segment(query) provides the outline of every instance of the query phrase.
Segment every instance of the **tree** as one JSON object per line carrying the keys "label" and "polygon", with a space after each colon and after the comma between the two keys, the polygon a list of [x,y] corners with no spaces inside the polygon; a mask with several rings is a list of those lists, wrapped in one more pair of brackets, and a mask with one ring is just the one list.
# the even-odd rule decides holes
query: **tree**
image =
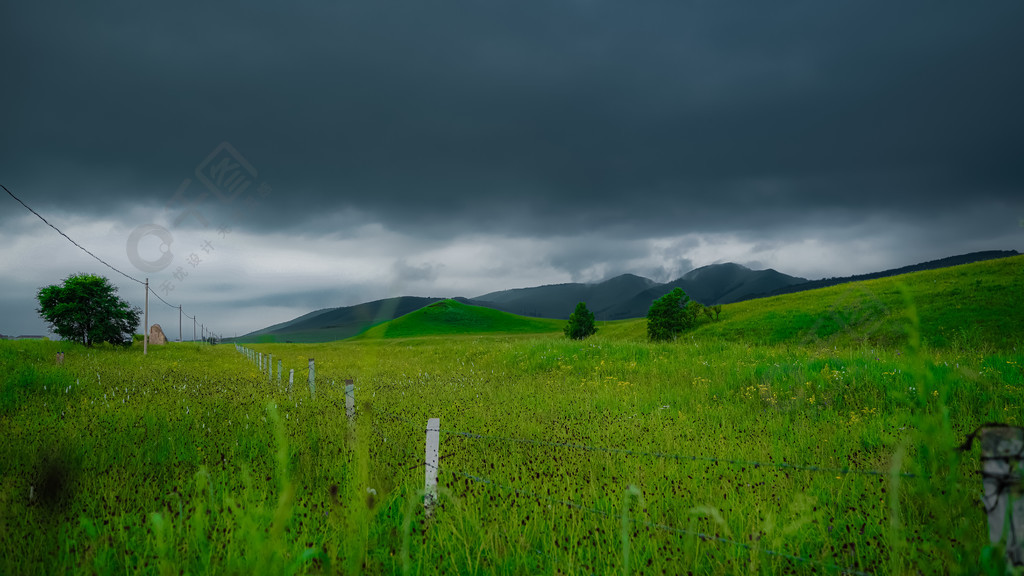
{"label": "tree", "polygon": [[139,325],[141,310],[116,297],[117,289],[104,277],[88,274],[75,274],[65,279],[62,285],[53,285],[40,288],[36,296],[40,306],[37,310],[41,317],[50,324],[53,331],[64,339],[91,346],[98,342],[109,342],[116,345],[126,346],[131,345],[133,334]]}
{"label": "tree", "polygon": [[570,315],[568,323],[564,328],[564,332],[567,337],[577,340],[581,340],[597,332],[595,325],[595,317],[593,313],[589,311],[584,302],[577,303],[577,305],[574,312]]}
{"label": "tree", "polygon": [[701,303],[694,300],[689,301],[689,306],[693,311],[693,315],[695,318],[695,320],[699,319],[701,314],[707,317],[708,321],[713,321],[713,316],[712,311],[710,307],[706,306]]}
{"label": "tree", "polygon": [[647,330],[650,341],[662,341],[673,340],[684,330],[691,327],[694,323],[694,307],[689,306],[690,299],[681,288],[677,287],[669,293],[654,301],[649,309],[647,316]]}

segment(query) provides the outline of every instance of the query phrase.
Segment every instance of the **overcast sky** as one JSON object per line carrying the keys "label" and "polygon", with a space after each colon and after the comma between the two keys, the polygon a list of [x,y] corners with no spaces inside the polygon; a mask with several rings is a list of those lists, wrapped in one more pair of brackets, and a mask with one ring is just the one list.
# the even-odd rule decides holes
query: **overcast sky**
{"label": "overcast sky", "polygon": [[[339,0],[283,3],[254,1],[231,6],[186,0],[158,5],[135,2],[38,2],[6,2],[0,12],[0,182],[71,237],[128,275],[149,280],[161,296],[225,335],[244,333],[315,310],[397,295],[474,296],[500,289],[573,281],[598,281],[627,271],[666,282],[697,266],[726,261],[812,278],[870,272],[978,250],[1024,248],[1024,3],[1014,0],[980,2],[476,0],[469,1]],[[0,199],[0,334],[47,333],[36,312],[35,290],[79,271],[106,274],[132,303],[142,305],[143,288],[93,260],[4,194]],[[151,318],[177,338],[177,311],[151,300]]]}

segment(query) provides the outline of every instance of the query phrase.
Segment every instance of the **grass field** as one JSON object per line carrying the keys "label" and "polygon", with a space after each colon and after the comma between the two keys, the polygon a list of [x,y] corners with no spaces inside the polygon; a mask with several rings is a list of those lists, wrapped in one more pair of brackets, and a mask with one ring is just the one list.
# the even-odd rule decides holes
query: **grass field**
{"label": "grass field", "polygon": [[[283,362],[283,383],[262,373],[231,345],[174,344],[142,350],[89,349],[58,342],[0,342],[0,573],[447,574],[752,574],[861,572],[883,574],[998,573],[980,502],[979,453],[953,450],[973,428],[989,421],[1021,426],[1024,412],[1024,360],[1021,337],[1024,256],[725,306],[721,322],[705,322],[672,344],[647,344],[642,320],[599,323],[598,335],[578,343],[561,337],[561,322],[526,319],[447,302],[374,328],[355,339],[327,344],[252,344],[252,348]],[[429,521],[422,513],[424,430],[430,416],[441,421],[440,506]],[[356,425],[346,422],[343,380],[356,381]],[[316,358],[316,396],[305,383],[308,358]],[[56,351],[67,352],[63,366],[53,362]],[[295,370],[295,386],[287,391],[288,370]]]}

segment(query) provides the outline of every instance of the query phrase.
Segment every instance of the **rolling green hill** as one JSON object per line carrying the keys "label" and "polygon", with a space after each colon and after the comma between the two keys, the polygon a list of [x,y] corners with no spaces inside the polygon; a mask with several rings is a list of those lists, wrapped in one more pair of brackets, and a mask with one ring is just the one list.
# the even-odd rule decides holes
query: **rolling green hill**
{"label": "rolling green hill", "polygon": [[525,317],[479,306],[473,306],[449,299],[436,302],[413,312],[374,327],[355,337],[359,339],[416,337],[421,336],[486,333],[501,334],[561,333],[566,321]]}
{"label": "rolling green hill", "polygon": [[[909,302],[913,303],[918,318],[922,342],[931,347],[968,346],[1012,347],[1022,341],[1024,314],[1024,255],[839,285],[725,305],[719,323],[703,320],[683,337],[760,344],[880,345],[893,346],[906,342]],[[525,317],[446,299],[366,331],[355,338],[375,339],[486,333],[499,334],[560,334],[565,321]],[[646,341],[646,319],[598,322],[598,340]]]}
{"label": "rolling green hill", "polygon": [[[922,342],[932,347],[961,346],[988,346],[1007,348],[1024,341],[1024,259],[1023,255],[835,286],[725,305],[719,322],[704,322],[685,336],[697,338],[711,338],[759,344],[803,344],[818,343],[841,346],[850,344],[897,345],[905,342],[908,319],[908,302],[912,302],[918,317]],[[647,337],[645,319],[598,323],[600,337],[641,341]]]}
{"label": "rolling green hill", "polygon": [[324,309],[309,313],[287,322],[256,331],[234,339],[226,339],[227,342],[250,343],[269,343],[273,342],[292,343],[315,343],[339,340],[354,336],[369,328],[413,311],[439,300],[438,298],[406,297],[394,297],[346,307]]}

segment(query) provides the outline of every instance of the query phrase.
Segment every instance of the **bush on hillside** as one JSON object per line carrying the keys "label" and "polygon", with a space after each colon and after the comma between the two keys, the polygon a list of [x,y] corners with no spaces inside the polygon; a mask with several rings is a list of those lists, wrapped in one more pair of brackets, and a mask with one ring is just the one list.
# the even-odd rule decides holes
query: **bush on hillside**
{"label": "bush on hillside", "polygon": [[647,318],[647,330],[649,339],[653,341],[665,341],[674,340],[680,333],[694,325],[695,321],[696,308],[690,305],[690,299],[681,288],[677,287],[669,293],[654,301],[648,311]]}
{"label": "bush on hillside", "polygon": [[596,333],[595,320],[595,316],[586,306],[584,302],[578,303],[574,312],[570,315],[568,323],[564,328],[564,332],[567,337],[576,340],[581,340]]}

